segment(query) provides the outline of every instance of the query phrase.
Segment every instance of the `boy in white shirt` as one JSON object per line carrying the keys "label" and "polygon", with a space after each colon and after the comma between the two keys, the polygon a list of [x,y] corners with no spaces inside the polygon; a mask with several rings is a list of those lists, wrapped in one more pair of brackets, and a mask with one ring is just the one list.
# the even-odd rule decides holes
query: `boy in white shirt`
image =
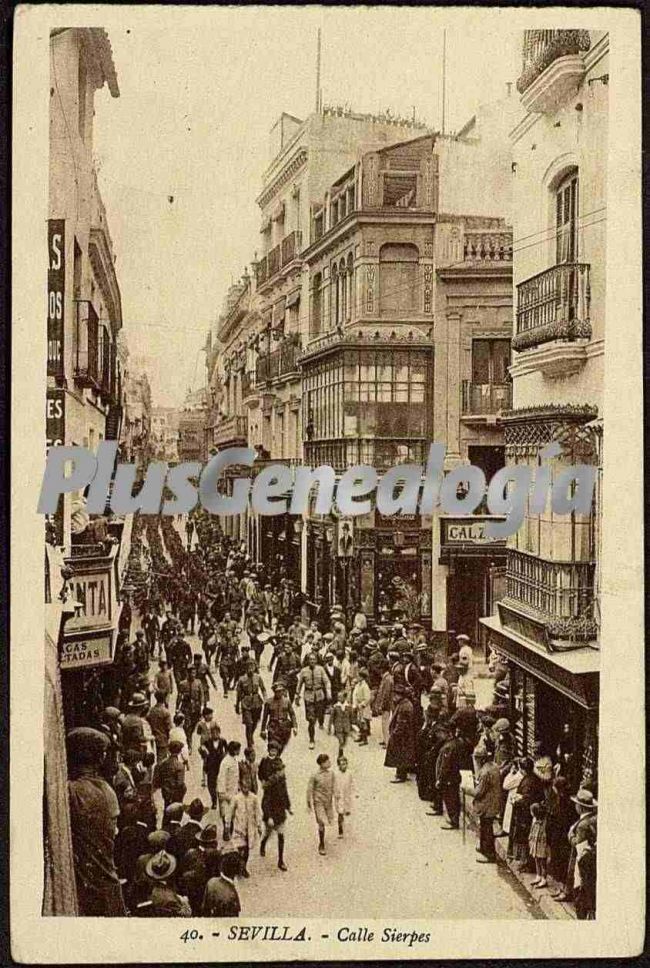
{"label": "boy in white shirt", "polygon": [[334,800],[338,816],[338,835],[341,839],[344,834],[344,818],[351,815],[351,807],[353,783],[352,776],[348,769],[348,762],[346,756],[340,755],[337,762],[338,769],[335,774]]}

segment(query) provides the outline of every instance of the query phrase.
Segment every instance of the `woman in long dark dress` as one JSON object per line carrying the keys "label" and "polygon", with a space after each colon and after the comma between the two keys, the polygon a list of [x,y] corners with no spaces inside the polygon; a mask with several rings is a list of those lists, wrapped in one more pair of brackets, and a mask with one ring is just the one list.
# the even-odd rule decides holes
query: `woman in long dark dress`
{"label": "woman in long dark dress", "polygon": [[519,861],[522,868],[529,864],[529,845],[528,841],[532,819],[530,809],[532,803],[538,803],[544,800],[544,792],[542,783],[534,772],[534,764],[532,758],[524,757],[520,762],[523,777],[517,789],[516,795],[513,801],[513,813],[510,837],[514,859]]}
{"label": "woman in long dark dress", "polygon": [[417,783],[418,793],[421,800],[430,802],[434,799],[435,791],[435,758],[432,762],[431,754],[432,748],[435,743],[435,713],[432,707],[426,707],[424,723],[418,734],[416,745],[417,769]]}

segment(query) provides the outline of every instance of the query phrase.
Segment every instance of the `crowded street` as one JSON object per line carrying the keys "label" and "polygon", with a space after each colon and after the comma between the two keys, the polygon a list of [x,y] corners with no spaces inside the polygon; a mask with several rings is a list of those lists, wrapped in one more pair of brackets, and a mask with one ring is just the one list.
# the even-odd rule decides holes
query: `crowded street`
{"label": "crowded street", "polygon": [[[249,861],[250,879],[237,881],[243,913],[258,916],[349,916],[350,898],[354,897],[355,918],[384,917],[387,897],[394,897],[400,917],[445,919],[468,918],[512,919],[539,916],[510,873],[475,866],[475,837],[472,832],[441,832],[439,818],[427,817],[426,804],[419,800],[414,782],[399,788],[390,785],[391,774],[383,766],[385,751],[379,746],[380,726],[375,719],[368,748],[358,749],[352,741],[346,748],[354,784],[352,813],[343,838],[339,839],[333,826],[329,832],[328,854],[319,858],[315,825],[306,807],[307,778],[314,771],[317,753],[326,752],[336,759],[337,740],[324,729],[316,731],[316,749],[310,751],[304,712],[298,710],[298,735],[292,738],[284,752],[288,787],[294,811],[287,823],[286,875],[278,871],[273,857],[261,858],[257,849]],[[240,718],[234,712],[234,698],[223,699],[221,684],[209,697],[224,738],[245,740]],[[209,793],[202,785],[202,760],[195,749],[190,756],[186,801],[199,796],[209,808]],[[272,651],[267,647],[262,655],[261,673],[269,694],[271,678],[267,666]],[[198,635],[185,635],[194,653],[201,648]],[[207,810],[204,823],[218,823],[218,810]],[[266,749],[258,733],[255,744],[258,761]],[[378,878],[378,859],[385,872]],[[184,524],[177,528],[185,541]],[[170,710],[175,708],[175,696],[170,703]],[[268,853],[276,855],[273,843]],[[290,879],[289,890],[283,882]]]}

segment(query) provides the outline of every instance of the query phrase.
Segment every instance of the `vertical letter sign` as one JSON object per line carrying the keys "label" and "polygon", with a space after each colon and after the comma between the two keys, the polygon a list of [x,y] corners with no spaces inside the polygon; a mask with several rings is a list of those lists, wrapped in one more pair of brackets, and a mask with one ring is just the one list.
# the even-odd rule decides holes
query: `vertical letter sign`
{"label": "vertical letter sign", "polygon": [[59,379],[63,377],[64,323],[65,259],[65,223],[63,219],[49,219],[48,224],[48,311],[47,334],[48,343],[47,374]]}

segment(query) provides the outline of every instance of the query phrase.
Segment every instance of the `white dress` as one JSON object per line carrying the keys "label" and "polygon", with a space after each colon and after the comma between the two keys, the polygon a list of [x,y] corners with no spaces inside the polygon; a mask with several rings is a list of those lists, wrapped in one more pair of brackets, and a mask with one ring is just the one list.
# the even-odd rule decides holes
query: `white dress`
{"label": "white dress", "polygon": [[353,786],[352,775],[349,771],[343,772],[337,770],[335,777],[334,797],[337,814],[351,814],[352,798],[352,790]]}
{"label": "white dress", "polygon": [[503,832],[510,833],[515,796],[518,788],[523,778],[523,774],[520,770],[515,773],[508,773],[504,779],[503,784],[503,789],[508,792],[503,818],[502,826]]}

